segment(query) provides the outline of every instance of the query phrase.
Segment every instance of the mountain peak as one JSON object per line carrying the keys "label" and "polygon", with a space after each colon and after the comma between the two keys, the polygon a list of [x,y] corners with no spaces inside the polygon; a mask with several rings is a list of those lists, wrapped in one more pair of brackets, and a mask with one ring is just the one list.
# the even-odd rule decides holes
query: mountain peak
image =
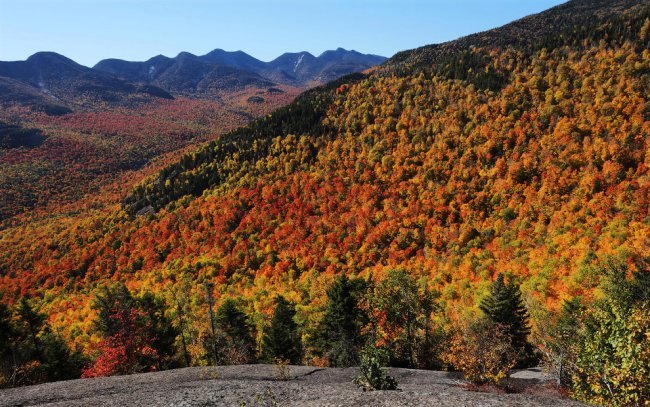
{"label": "mountain peak", "polygon": [[197,56],[191,53],[185,51],[181,52],[174,58],[178,60],[179,59],[196,58]]}
{"label": "mountain peak", "polygon": [[161,54],[159,54],[145,61],[145,63],[149,64],[153,64],[171,61],[172,59],[168,57]]}
{"label": "mountain peak", "polygon": [[26,62],[33,64],[54,63],[62,63],[77,66],[81,65],[75,62],[75,61],[55,52],[46,51],[42,51],[33,54],[27,58]]}

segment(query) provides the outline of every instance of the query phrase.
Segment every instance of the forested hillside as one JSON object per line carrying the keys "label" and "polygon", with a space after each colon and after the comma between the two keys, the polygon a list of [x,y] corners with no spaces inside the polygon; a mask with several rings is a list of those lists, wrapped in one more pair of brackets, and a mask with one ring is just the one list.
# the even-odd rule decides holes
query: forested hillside
{"label": "forested hillside", "polygon": [[[346,275],[359,286],[338,289],[371,293],[357,298],[365,313],[356,320],[360,332],[391,350],[390,363],[415,367],[466,366],[454,355],[468,353],[460,332],[481,315],[493,316],[489,299],[507,291],[530,316],[532,330],[519,332],[541,352],[555,357],[568,346],[550,329],[570,313],[578,349],[570,381],[574,396],[593,402],[643,405],[647,401],[648,305],[647,277],[650,272],[650,4],[646,1],[576,1],[483,35],[444,45],[445,52],[438,54],[435,46],[400,54],[372,73],[353,75],[305,93],[290,104],[187,155],[135,186],[125,200],[101,210],[11,228],[0,232],[0,278],[4,303],[11,304],[28,295],[70,342],[92,355],[103,334],[92,322],[98,315],[92,299],[108,282],[123,281],[135,296],[154,292],[166,304],[187,364],[211,363],[211,308],[234,301],[246,315],[259,357],[265,356],[270,315],[281,308],[281,297],[295,304],[295,322],[303,343],[303,362],[338,364],[319,338],[335,285]],[[629,348],[610,338],[625,334]],[[514,32],[540,41],[516,41]],[[345,346],[356,350],[362,345],[350,340]]]}

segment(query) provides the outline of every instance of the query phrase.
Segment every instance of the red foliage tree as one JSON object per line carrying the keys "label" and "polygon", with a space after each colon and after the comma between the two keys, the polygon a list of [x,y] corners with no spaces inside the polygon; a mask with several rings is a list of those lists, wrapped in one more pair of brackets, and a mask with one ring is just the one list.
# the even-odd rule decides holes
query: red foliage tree
{"label": "red foliage tree", "polygon": [[132,308],[125,309],[115,309],[115,313],[111,317],[121,328],[118,332],[106,338],[99,343],[97,349],[98,355],[93,364],[83,371],[82,377],[84,378],[134,373],[155,370],[155,362],[158,358],[157,352],[150,345],[155,339],[150,333],[150,329],[146,326],[147,320],[145,313],[141,310]]}

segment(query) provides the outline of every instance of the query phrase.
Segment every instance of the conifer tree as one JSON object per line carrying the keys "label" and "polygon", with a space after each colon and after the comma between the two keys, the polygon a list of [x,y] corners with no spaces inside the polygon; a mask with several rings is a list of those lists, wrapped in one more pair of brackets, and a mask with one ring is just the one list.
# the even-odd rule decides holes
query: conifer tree
{"label": "conifer tree", "polygon": [[328,299],[324,315],[314,331],[312,340],[312,344],[317,348],[317,352],[328,357],[330,364],[334,366],[349,366],[356,365],[359,361],[358,350],[363,343],[361,332],[363,314],[358,306],[359,299],[365,289],[365,282],[361,280],[350,280],[344,275],[336,279],[327,292]]}
{"label": "conifer tree", "polygon": [[96,331],[105,337],[109,337],[116,334],[122,330],[119,320],[113,317],[118,311],[122,311],[130,309],[135,306],[135,300],[126,286],[122,283],[118,283],[113,285],[100,287],[98,292],[94,299],[93,308],[97,311],[98,315],[93,323]]}
{"label": "conifer tree", "polygon": [[42,335],[43,356],[45,361],[44,368],[49,381],[67,380],[79,378],[82,372],[82,367],[88,362],[79,350],[71,350],[64,338],[59,334],[55,333],[48,327]]}
{"label": "conifer tree", "polygon": [[[23,297],[18,303],[15,309],[15,314],[17,318],[12,321],[8,307],[0,307],[0,358],[11,357],[10,363],[2,367],[4,373],[12,370],[13,384],[33,384],[45,381],[54,381],[78,378],[85,361],[80,352],[72,352],[62,335],[53,332],[46,320],[46,316],[35,309],[29,300]],[[39,362],[32,365],[33,361]]]}
{"label": "conifer tree", "polygon": [[171,367],[171,360],[175,352],[174,344],[179,333],[177,329],[173,326],[170,318],[166,316],[167,307],[162,298],[156,296],[150,292],[146,292],[136,300],[137,307],[141,309],[147,316],[148,329],[153,339],[150,345],[156,352],[158,356],[157,365],[157,369],[161,370]]}
{"label": "conifer tree", "polygon": [[40,341],[38,335],[45,325],[45,315],[41,314],[34,310],[28,299],[24,297],[20,299],[16,312],[23,324],[23,331],[32,345],[36,360],[43,362],[43,358]]}
{"label": "conifer tree", "polygon": [[252,340],[246,315],[237,305],[234,299],[226,299],[222,304],[217,311],[215,318],[216,325],[225,333],[234,339],[249,343],[252,343]]}
{"label": "conifer tree", "polygon": [[9,351],[10,347],[11,333],[13,329],[11,322],[11,314],[8,307],[4,303],[0,303],[0,357]]}
{"label": "conifer tree", "polygon": [[278,295],[275,301],[276,305],[270,326],[264,336],[263,343],[263,350],[264,358],[270,362],[277,359],[286,360],[293,364],[300,363],[302,352],[301,340],[297,325],[294,320],[295,312],[295,307],[283,297]]}
{"label": "conifer tree", "polygon": [[0,386],[4,385],[10,377],[14,367],[14,362],[12,357],[13,349],[12,343],[13,331],[13,325],[11,319],[11,313],[8,307],[4,304],[0,302]]}
{"label": "conifer tree", "polygon": [[250,362],[253,355],[254,344],[246,314],[239,308],[234,299],[226,299],[218,309],[215,317],[215,321],[218,329],[217,336],[218,347],[217,351],[218,357],[218,364],[225,363],[233,363]]}
{"label": "conifer tree", "polygon": [[506,335],[511,339],[513,348],[519,353],[518,365],[522,367],[535,362],[533,346],[528,342],[528,335],[530,334],[529,315],[521,297],[521,292],[518,286],[512,280],[506,284],[504,275],[501,272],[493,284],[490,294],[481,302],[479,307],[484,313],[490,322],[501,325],[505,328]]}

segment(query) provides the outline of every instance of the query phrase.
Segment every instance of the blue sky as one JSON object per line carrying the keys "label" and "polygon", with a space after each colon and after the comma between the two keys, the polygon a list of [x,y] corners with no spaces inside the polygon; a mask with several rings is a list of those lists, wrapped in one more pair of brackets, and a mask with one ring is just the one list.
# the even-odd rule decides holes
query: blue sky
{"label": "blue sky", "polygon": [[145,60],[157,54],[174,56],[183,50],[202,55],[215,48],[244,51],[267,62],[284,52],[308,51],[316,55],[325,50],[339,47],[388,56],[398,51],[449,40],[471,33],[495,27],[529,14],[538,12],[563,2],[557,0],[250,0],[0,0],[0,60],[21,60],[38,51],[54,51],[65,55],[85,65],[91,66],[102,59],[111,57],[132,60]]}

